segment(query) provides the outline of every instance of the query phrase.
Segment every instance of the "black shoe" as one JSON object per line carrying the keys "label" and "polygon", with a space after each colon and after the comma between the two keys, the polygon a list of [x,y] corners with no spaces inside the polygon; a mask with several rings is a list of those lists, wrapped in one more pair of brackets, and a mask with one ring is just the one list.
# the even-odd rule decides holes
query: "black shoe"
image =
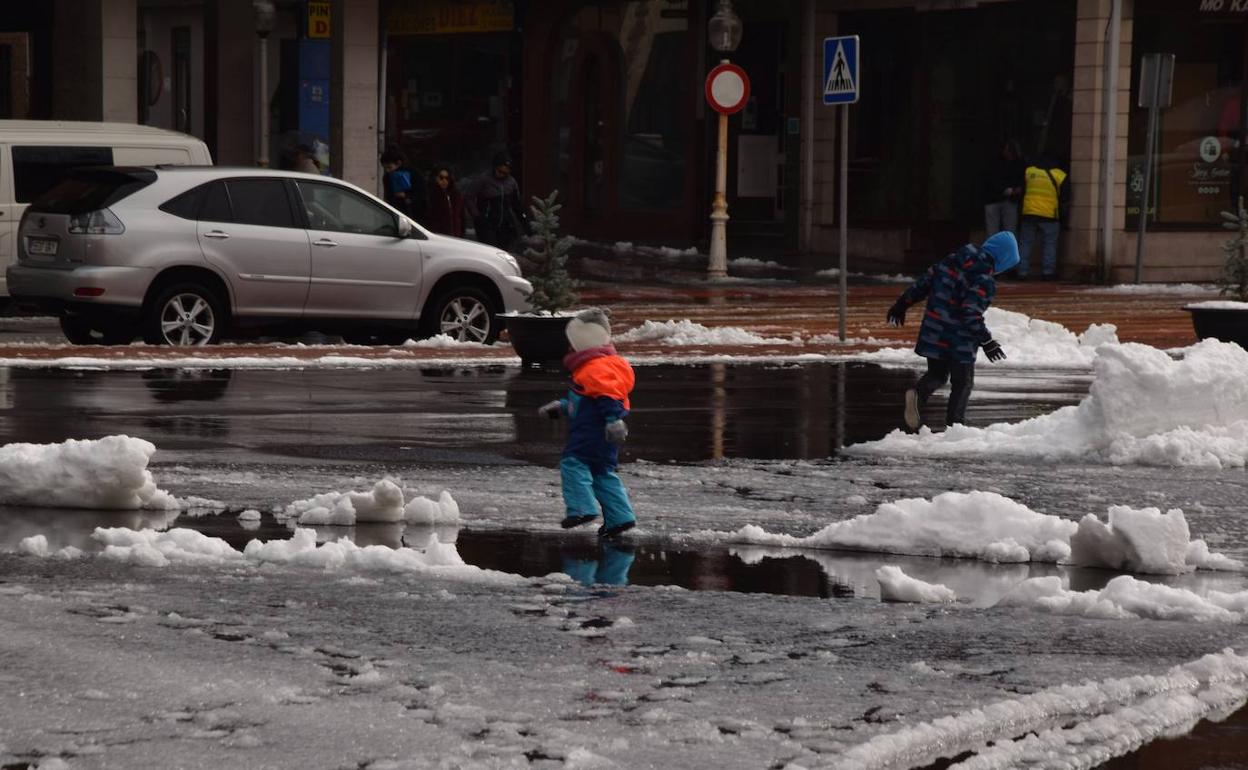
{"label": "black shoe", "polygon": [[603,526],[598,529],[598,536],[605,539],[613,538],[635,527],[635,521],[630,521],[610,528]]}
{"label": "black shoe", "polygon": [[591,522],[598,517],[594,515],[582,515],[578,516],[571,516],[564,518],[561,522],[562,529],[571,529]]}

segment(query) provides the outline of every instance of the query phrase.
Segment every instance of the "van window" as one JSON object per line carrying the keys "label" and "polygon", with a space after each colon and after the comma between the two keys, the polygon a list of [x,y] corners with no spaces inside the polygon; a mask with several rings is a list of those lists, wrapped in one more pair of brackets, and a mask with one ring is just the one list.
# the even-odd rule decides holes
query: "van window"
{"label": "van window", "polygon": [[149,166],[161,164],[178,165],[186,165],[192,163],[189,151],[183,147],[113,147],[114,165],[128,165]]}
{"label": "van window", "polygon": [[31,211],[57,214],[82,214],[106,208],[153,183],[156,177],[152,170],[136,169],[128,171],[106,170],[82,170],[73,173],[50,190],[35,199],[31,206]]}
{"label": "van window", "polygon": [[88,166],[113,166],[112,147],[25,146],[15,146],[11,149],[16,202],[29,203],[64,180],[73,168]]}

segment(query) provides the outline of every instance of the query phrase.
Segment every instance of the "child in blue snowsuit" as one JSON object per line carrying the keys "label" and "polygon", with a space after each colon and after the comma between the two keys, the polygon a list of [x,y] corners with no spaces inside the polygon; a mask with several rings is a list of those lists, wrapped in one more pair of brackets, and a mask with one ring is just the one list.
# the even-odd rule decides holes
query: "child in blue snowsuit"
{"label": "child in blue snowsuit", "polygon": [[572,374],[572,386],[566,398],[550,402],[539,409],[540,415],[553,419],[569,417],[569,431],[560,466],[566,513],[561,525],[564,529],[580,526],[596,520],[600,508],[604,522],[597,533],[602,537],[613,537],[635,526],[635,516],[626,491],[615,471],[618,465],[618,445],[627,438],[627,427],[623,420],[630,408],[629,396],[635,383],[633,370],[626,360],[617,354],[611,342],[609,321],[603,309],[591,308],[580,313],[569,322],[565,332],[573,350],[564,358],[564,365]]}
{"label": "child in blue snowsuit", "polygon": [[990,361],[1004,360],[1006,356],[985,325],[984,314],[995,297],[996,283],[993,277],[1016,266],[1020,258],[1016,238],[1012,232],[1004,231],[991,236],[979,248],[969,243],[929,268],[922,277],[905,291],[888,312],[887,321],[894,326],[904,325],[906,310],[926,297],[926,308],[914,351],[927,359],[927,371],[905,395],[904,423],[912,432],[920,427],[922,407],[934,392],[952,378],[951,391],[947,406],[946,425],[963,423],[973,383],[976,355],[981,346]]}

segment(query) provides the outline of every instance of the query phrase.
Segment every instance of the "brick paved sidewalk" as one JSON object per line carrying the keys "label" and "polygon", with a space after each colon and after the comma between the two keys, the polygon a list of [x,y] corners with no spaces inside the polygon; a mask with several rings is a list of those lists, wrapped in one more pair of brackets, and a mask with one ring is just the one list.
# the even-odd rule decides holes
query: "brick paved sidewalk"
{"label": "brick paved sidewalk", "polygon": [[[710,327],[737,327],[764,337],[791,340],[797,334],[800,344],[674,346],[660,343],[621,343],[621,352],[634,355],[689,355],[785,356],[875,349],[883,344],[911,345],[917,328],[913,323],[901,329],[892,329],[883,321],[888,308],[903,288],[904,284],[850,283],[847,335],[857,341],[845,346],[833,344],[837,330],[837,285],[829,279],[818,283],[768,280],[711,285],[680,275],[681,283],[639,282],[636,277],[616,284],[595,280],[582,287],[582,303],[609,306],[617,335],[646,321],[688,320]],[[1181,309],[1186,303],[1216,296],[1210,293],[1199,295],[1104,293],[1084,285],[1002,282],[994,306],[1063,325],[1078,334],[1094,323],[1114,323],[1121,341],[1138,342],[1162,348],[1184,347],[1196,341],[1189,315]],[[357,358],[392,358],[398,355],[416,360],[496,357],[509,360],[514,355],[507,345],[491,350],[443,348],[365,348],[353,346],[227,345],[193,351],[133,346],[108,348],[63,346],[47,347],[26,345],[0,345],[0,359],[38,360],[70,357],[178,359],[182,358],[287,357],[303,360],[335,355]]]}

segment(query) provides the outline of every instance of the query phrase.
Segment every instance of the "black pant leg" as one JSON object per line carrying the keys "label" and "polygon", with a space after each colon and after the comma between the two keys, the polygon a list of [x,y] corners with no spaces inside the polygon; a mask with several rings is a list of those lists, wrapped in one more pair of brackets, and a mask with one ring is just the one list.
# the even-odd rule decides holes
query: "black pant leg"
{"label": "black pant leg", "polygon": [[918,381],[915,386],[921,407],[936,390],[943,386],[949,378],[951,362],[941,359],[928,358],[927,363],[927,371]]}
{"label": "black pant leg", "polygon": [[965,424],[965,414],[974,383],[974,376],[975,362],[964,363],[954,362],[949,365],[952,382],[950,396],[948,401],[946,425]]}

